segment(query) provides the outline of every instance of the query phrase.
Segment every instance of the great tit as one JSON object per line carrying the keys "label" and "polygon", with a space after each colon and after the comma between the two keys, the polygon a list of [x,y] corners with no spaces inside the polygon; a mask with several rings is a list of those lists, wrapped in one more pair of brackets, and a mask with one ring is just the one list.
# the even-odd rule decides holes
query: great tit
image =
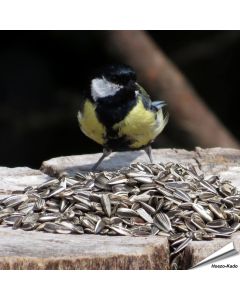
{"label": "great tit", "polygon": [[113,151],[144,149],[152,164],[151,144],[157,136],[161,133],[168,121],[169,115],[166,109],[166,103],[163,101],[156,101],[152,102],[148,94],[136,81],[136,74],[131,67],[124,65],[110,65],[101,70],[91,81],[86,96],[82,99],[78,116],[78,122],[83,133],[91,139],[103,146],[103,153],[101,157],[94,166],[93,171],[97,168],[103,160],[106,157]]}

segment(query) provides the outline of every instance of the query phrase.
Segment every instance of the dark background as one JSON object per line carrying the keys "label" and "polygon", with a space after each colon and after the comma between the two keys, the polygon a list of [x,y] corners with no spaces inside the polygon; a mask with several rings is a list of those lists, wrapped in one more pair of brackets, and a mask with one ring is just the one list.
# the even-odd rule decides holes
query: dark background
{"label": "dark background", "polygon": [[[89,76],[96,68],[116,61],[103,48],[99,32],[78,31],[0,31],[0,38],[1,43],[0,54],[0,135],[1,139],[0,154],[0,166],[26,166],[39,168],[42,161],[56,156],[98,152],[102,148],[84,136],[79,129],[76,116],[81,92],[88,82]],[[157,43],[181,70],[203,98],[207,104],[232,133],[240,140],[239,104],[240,94],[239,88],[240,50],[240,31],[154,31],[149,33]],[[160,136],[155,146],[168,147],[186,147],[186,141],[177,139],[174,134],[174,126],[169,125],[162,137]]]}

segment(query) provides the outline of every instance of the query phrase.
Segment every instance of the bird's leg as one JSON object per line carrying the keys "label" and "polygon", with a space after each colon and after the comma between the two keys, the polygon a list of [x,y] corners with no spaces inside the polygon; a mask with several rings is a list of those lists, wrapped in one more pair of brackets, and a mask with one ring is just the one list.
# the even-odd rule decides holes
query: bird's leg
{"label": "bird's leg", "polygon": [[151,153],[152,149],[150,145],[144,148],[144,149],[149,158],[151,163],[153,163],[152,151]]}
{"label": "bird's leg", "polygon": [[111,154],[112,150],[111,150],[104,148],[103,151],[103,153],[99,160],[96,162],[92,169],[92,171],[95,171],[97,168],[105,158]]}

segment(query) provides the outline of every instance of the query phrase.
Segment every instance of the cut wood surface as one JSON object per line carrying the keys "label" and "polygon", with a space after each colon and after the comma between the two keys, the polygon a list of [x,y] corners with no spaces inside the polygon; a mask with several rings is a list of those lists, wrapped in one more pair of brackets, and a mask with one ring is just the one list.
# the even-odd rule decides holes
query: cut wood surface
{"label": "cut wood surface", "polygon": [[[153,150],[153,158],[155,163],[165,163],[170,162],[179,163],[185,165],[193,165],[197,167],[207,175],[214,174],[220,175],[221,179],[232,180],[234,184],[240,188],[240,178],[238,178],[240,173],[240,150],[223,148],[212,148],[204,149],[197,147],[195,151],[189,151],[181,149],[163,149]],[[69,156],[53,158],[42,163],[41,171],[51,176],[58,176],[64,174],[73,174],[79,171],[90,171],[95,162],[100,158],[101,154],[92,154]],[[108,170],[115,170],[120,168],[129,166],[129,164],[137,162],[149,162],[148,158],[144,151],[134,151],[130,152],[115,152],[105,159],[98,169],[99,171]]]}
{"label": "cut wood surface", "polygon": [[[79,171],[91,171],[92,167],[102,154],[98,153],[96,154],[91,154],[59,157],[44,161],[41,167],[41,171],[52,176],[58,176],[67,173],[71,174],[75,173]],[[110,170],[116,170],[125,167],[129,166],[129,164],[137,162],[141,162],[150,163],[148,157],[144,151],[129,151],[125,152],[114,152],[102,162],[97,171]],[[167,149],[161,149],[157,150],[152,150],[154,161],[159,162],[165,163],[169,162],[191,164],[197,166],[197,162],[194,158],[195,152],[183,150]]]}
{"label": "cut wood surface", "polygon": [[38,170],[36,170],[26,167],[18,167],[14,168],[0,167],[0,196],[6,194],[8,194],[14,191],[22,191],[28,186],[36,186],[41,184],[49,179],[49,176],[45,174]]}
{"label": "cut wood surface", "polygon": [[236,233],[232,235],[231,239],[225,238],[219,238],[212,241],[196,241],[192,242],[189,246],[185,248],[182,258],[181,267],[184,269],[188,269],[194,266],[203,260],[232,241],[234,242],[235,249],[239,252],[240,250],[240,233]]}
{"label": "cut wood surface", "polygon": [[169,251],[167,238],[153,236],[149,237],[138,237],[134,238],[130,237],[115,236],[111,237],[110,236],[80,235],[55,234],[39,232],[28,232],[21,230],[14,230],[1,226],[0,229],[0,269],[169,269]]}
{"label": "cut wood surface", "polygon": [[[0,269],[169,269],[169,246],[166,238],[156,236],[144,238],[91,235],[64,235],[18,230],[0,226]],[[222,180],[227,179],[240,189],[240,150],[216,148],[206,149],[196,148],[196,151],[190,151],[174,149],[153,150],[154,161],[164,163],[169,162],[180,163],[184,165],[194,165],[203,171],[205,175],[218,174]],[[44,162],[41,167],[41,171],[27,168],[0,168],[0,199],[14,192],[22,191],[29,185],[37,185],[42,183],[52,176],[58,176],[65,173],[73,173],[79,171],[89,171],[101,154],[84,155],[54,158]],[[183,266],[188,268],[229,242],[229,239],[216,239],[212,241],[193,242],[186,247],[183,254]],[[133,162],[139,161],[148,162],[146,154],[142,151],[126,152],[114,153],[100,166],[99,170],[112,170],[127,166]],[[240,233],[233,235],[232,240],[237,243],[239,251]]]}

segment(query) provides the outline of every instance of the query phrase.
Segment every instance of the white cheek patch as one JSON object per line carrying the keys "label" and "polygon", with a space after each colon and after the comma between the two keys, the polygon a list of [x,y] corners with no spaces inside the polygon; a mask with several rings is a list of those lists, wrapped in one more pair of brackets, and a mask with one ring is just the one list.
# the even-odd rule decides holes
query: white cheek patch
{"label": "white cheek patch", "polygon": [[91,83],[91,94],[94,100],[96,101],[97,99],[115,95],[123,86],[115,84],[111,82],[110,82],[104,78],[95,78],[97,79],[93,79]]}

